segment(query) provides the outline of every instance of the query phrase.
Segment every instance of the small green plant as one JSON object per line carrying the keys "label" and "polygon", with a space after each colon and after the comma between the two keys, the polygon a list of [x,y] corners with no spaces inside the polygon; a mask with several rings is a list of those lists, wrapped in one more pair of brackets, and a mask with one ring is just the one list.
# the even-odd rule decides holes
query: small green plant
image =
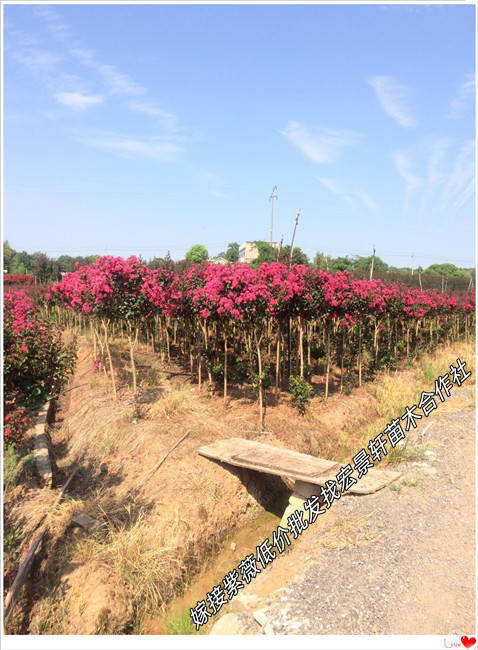
{"label": "small green plant", "polygon": [[15,527],[8,533],[4,535],[3,567],[4,585],[7,589],[12,584],[16,573],[19,568],[22,536],[22,531],[20,527]]}
{"label": "small green plant", "polygon": [[387,457],[386,457],[388,464],[396,464],[402,462],[413,462],[423,457],[424,453],[428,449],[429,445],[427,444],[419,446],[409,446],[407,441],[402,445],[397,445],[393,448],[389,450]]}
{"label": "small green plant", "polygon": [[265,392],[271,385],[270,366],[266,366],[260,376],[259,373],[255,373],[252,377],[252,385],[255,392],[258,393],[260,383],[262,383],[262,388]]}
{"label": "small green plant", "polygon": [[305,414],[307,406],[313,393],[313,388],[309,385],[305,379],[298,376],[291,375],[289,378],[289,388],[292,400],[301,415]]}
{"label": "small green plant", "polygon": [[12,487],[16,485],[20,472],[18,466],[20,459],[20,455],[15,445],[8,446],[4,444],[3,473],[4,483],[5,487]]}
{"label": "small green plant", "polygon": [[216,383],[220,383],[224,378],[224,367],[222,363],[212,367],[212,376]]}
{"label": "small green plant", "polygon": [[23,459],[22,464],[22,468],[26,478],[29,479],[34,475],[35,469],[35,455],[34,451],[30,451]]}
{"label": "small green plant", "polygon": [[191,635],[202,634],[201,629],[196,632],[196,627],[191,618],[189,610],[175,612],[172,616],[165,621],[165,625],[166,633],[170,635]]}
{"label": "small green plant", "polygon": [[403,478],[401,482],[403,485],[416,487],[420,482],[422,477],[417,476],[410,476]]}
{"label": "small green plant", "polygon": [[139,394],[137,393],[134,395],[133,406],[131,413],[131,419],[134,420],[143,419],[144,415],[143,409],[139,401]]}

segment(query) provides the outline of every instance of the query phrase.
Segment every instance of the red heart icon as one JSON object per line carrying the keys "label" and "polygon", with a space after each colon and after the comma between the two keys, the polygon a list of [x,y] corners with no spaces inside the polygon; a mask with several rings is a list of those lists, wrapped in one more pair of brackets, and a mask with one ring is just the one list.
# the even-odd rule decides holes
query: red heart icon
{"label": "red heart icon", "polygon": [[467,648],[471,648],[472,646],[476,644],[476,638],[474,637],[469,638],[468,636],[462,636],[461,639],[462,644]]}

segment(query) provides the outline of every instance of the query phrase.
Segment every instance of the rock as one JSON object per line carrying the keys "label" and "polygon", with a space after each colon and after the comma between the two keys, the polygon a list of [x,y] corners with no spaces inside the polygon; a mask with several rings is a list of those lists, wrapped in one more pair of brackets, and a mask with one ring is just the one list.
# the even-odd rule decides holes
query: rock
{"label": "rock", "polygon": [[228,613],[221,617],[213,626],[210,631],[210,635],[237,635],[242,634],[243,630],[241,621],[238,615],[234,613]]}
{"label": "rock", "polygon": [[81,527],[87,532],[91,534],[95,532],[102,526],[101,522],[84,513],[79,513],[81,514],[74,515],[71,520],[72,525]]}
{"label": "rock", "polygon": [[238,602],[243,604],[246,610],[250,610],[254,609],[261,604],[261,600],[259,597],[251,595],[239,593],[234,599],[233,603],[234,602],[238,603]]}
{"label": "rock", "polygon": [[254,611],[253,616],[257,623],[263,627],[265,626],[267,622],[267,618],[266,614],[267,610],[268,609],[264,608],[259,610]]}

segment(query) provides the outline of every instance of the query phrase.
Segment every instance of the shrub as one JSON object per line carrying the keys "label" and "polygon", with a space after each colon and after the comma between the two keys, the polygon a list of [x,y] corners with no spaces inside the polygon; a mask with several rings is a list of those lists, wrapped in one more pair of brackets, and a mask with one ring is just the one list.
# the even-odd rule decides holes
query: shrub
{"label": "shrub", "polygon": [[291,375],[289,378],[289,389],[291,393],[291,399],[298,409],[299,413],[304,416],[307,407],[313,392],[313,388],[308,384],[306,380],[298,376]]}
{"label": "shrub", "polygon": [[54,327],[37,313],[34,301],[21,290],[4,294],[4,441],[8,444],[22,444],[27,421],[26,412],[38,406],[48,398],[60,392],[66,383],[71,372],[76,358],[74,343],[64,346],[60,329]]}

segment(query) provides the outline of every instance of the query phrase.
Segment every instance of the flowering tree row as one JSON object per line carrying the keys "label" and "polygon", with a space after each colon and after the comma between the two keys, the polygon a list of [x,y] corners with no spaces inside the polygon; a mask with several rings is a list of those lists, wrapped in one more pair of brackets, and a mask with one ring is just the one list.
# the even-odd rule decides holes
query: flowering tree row
{"label": "flowering tree row", "polygon": [[73,367],[75,359],[74,344],[64,345],[59,328],[54,326],[47,320],[41,318],[34,300],[22,290],[14,290],[4,293],[4,442],[10,444],[22,442],[27,420],[27,412],[40,404],[47,398],[56,394],[63,388]]}
{"label": "flowering tree row", "polygon": [[366,353],[369,367],[394,363],[400,354],[411,355],[418,347],[434,345],[441,339],[467,335],[471,331],[475,308],[474,293],[459,297],[383,284],[380,280],[356,280],[350,272],[331,273],[301,265],[289,267],[280,263],[264,263],[257,270],[239,262],[231,266],[207,264],[195,265],[180,275],[163,268],[150,270],[134,256],[126,259],[104,256],[92,264],[65,275],[61,283],[52,286],[45,295],[49,309],[63,308],[90,321],[95,341],[109,366],[111,379],[115,382],[109,344],[114,327],[129,339],[134,393],[137,387],[134,354],[140,332],[147,336],[155,349],[159,343],[162,353],[169,357],[172,347],[182,360],[187,361],[201,384],[204,369],[211,388],[214,374],[221,377],[226,397],[229,377],[234,375],[240,362],[248,363],[256,385],[261,413],[268,370],[274,368],[276,393],[283,380],[295,371],[301,378],[310,374],[315,362],[321,359],[325,364],[325,390],[327,398],[331,363],[337,363],[344,377],[344,368],[355,364],[359,385],[362,381],[363,358]]}
{"label": "flowering tree row", "polygon": [[34,277],[30,275],[22,274],[5,274],[3,277],[4,286],[9,287],[13,285],[18,285],[29,286],[34,284]]}

